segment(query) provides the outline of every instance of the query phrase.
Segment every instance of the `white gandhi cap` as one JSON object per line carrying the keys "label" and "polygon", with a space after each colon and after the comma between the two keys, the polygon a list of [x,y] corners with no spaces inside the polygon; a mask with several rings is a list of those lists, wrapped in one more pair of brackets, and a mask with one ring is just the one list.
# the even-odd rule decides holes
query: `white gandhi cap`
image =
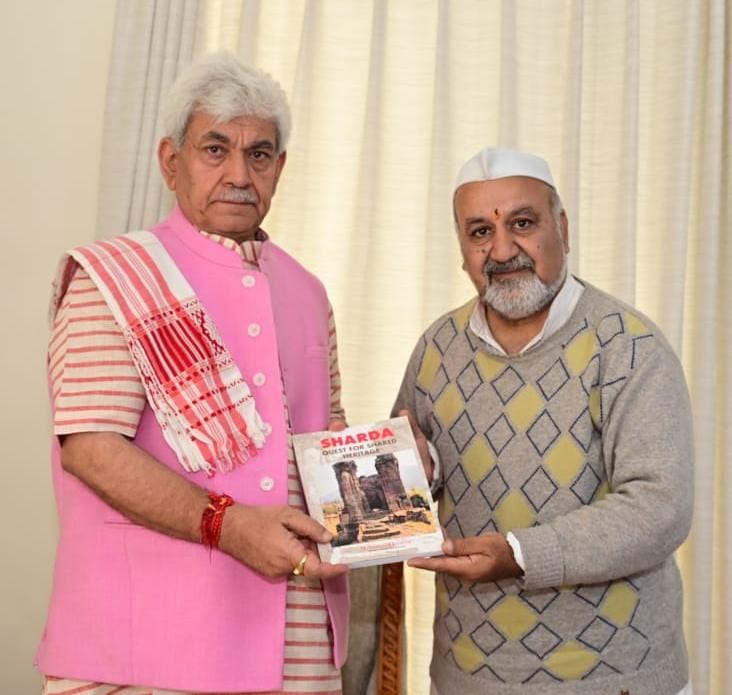
{"label": "white gandhi cap", "polygon": [[555,188],[554,182],[547,161],[535,155],[514,150],[485,147],[466,162],[459,171],[456,180],[454,190],[467,183],[485,181],[515,176],[524,176],[537,179]]}

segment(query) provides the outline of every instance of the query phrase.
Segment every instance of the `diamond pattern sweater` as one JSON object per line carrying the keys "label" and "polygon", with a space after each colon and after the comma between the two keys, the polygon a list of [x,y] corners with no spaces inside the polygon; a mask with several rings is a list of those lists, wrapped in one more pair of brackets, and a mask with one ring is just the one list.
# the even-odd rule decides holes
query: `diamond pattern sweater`
{"label": "diamond pattern sweater", "polygon": [[470,536],[490,531],[513,532],[521,544],[526,566],[524,579],[470,584],[438,574],[432,676],[440,692],[515,694],[616,695],[623,689],[635,695],[659,695],[678,692],[689,679],[682,627],[682,588],[673,553],[688,534],[693,504],[693,442],[689,401],[681,366],[659,329],[640,313],[584,282],[585,289],[570,319],[559,331],[520,356],[495,355],[469,328],[468,321],[476,299],[440,318],[422,335],[411,357],[395,407],[410,409],[441,456],[443,487],[439,502],[440,520],[451,536]]}

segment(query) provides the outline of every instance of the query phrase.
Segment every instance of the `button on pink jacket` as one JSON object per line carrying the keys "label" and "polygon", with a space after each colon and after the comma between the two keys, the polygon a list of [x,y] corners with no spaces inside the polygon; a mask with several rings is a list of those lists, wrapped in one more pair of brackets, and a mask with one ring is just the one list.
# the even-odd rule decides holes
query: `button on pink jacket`
{"label": "button on pink jacket", "polygon": [[[60,524],[60,533],[49,614],[37,657],[38,670],[48,675],[115,683],[205,692],[269,691],[281,688],[283,664],[286,580],[267,580],[221,552],[210,553],[203,546],[171,538],[131,523],[60,467],[58,442],[53,440],[53,472]],[[153,229],[211,315],[225,343],[252,390],[260,415],[273,428],[262,451],[234,471],[209,478],[203,473],[186,474],[165,442],[149,406],[144,411],[134,442],[183,477],[212,490],[227,493],[245,505],[287,504],[287,446],[280,381],[281,368],[294,433],[327,429],[329,418],[328,300],[320,282],[271,241],[263,243],[259,271],[243,268],[239,255],[200,235],[177,208],[168,219]],[[346,656],[348,598],[345,578],[324,582],[333,633],[336,665],[341,666]],[[259,372],[267,378],[258,387],[252,377]],[[253,276],[255,281],[242,282],[244,275]],[[253,323],[259,325],[259,332],[248,330]]]}

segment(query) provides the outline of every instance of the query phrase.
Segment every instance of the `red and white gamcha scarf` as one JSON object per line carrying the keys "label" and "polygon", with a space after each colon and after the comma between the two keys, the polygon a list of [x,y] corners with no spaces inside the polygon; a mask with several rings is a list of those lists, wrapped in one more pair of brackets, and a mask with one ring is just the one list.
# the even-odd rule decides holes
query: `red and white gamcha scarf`
{"label": "red and white gamcha scarf", "polygon": [[146,231],[138,231],[70,251],[60,262],[55,282],[51,311],[53,320],[78,262],[85,269],[101,292],[126,339],[132,358],[141,377],[148,401],[167,441],[186,471],[227,472],[254,455],[264,444],[266,436],[250,390],[220,337],[217,328],[174,262],[156,236]]}

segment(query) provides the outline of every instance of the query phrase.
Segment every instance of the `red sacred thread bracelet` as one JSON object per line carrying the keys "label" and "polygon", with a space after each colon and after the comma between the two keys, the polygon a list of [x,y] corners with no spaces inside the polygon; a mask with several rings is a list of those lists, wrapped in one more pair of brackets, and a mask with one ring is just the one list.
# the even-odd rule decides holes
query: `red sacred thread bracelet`
{"label": "red sacred thread bracelet", "polygon": [[210,551],[218,547],[223,521],[224,513],[226,508],[234,504],[234,501],[229,495],[225,494],[218,495],[210,492],[208,496],[210,501],[202,513],[201,522],[201,543],[209,547]]}

